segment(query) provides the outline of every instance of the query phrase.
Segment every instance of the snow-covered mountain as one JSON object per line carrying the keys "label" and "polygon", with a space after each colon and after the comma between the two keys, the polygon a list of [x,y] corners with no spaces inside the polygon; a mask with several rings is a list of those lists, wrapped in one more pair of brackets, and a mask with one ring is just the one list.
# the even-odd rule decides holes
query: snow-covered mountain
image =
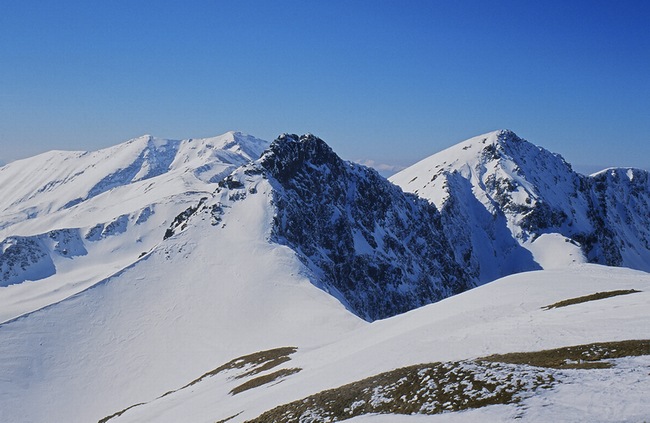
{"label": "snow-covered mountain", "polygon": [[272,183],[275,214],[271,240],[290,247],[310,269],[312,282],[336,297],[357,315],[369,320],[395,315],[513,273],[585,261],[650,270],[650,191],[647,171],[610,169],[589,177],[576,174],[561,157],[527,142],[509,131],[496,131],[464,142],[424,160],[394,176],[392,181],[426,200],[404,193],[369,168],[341,160],[323,141],[313,136],[282,135],[256,164],[252,164],[270,144],[234,131],[215,138],[174,141],[144,136],[98,152],[50,152],[0,168],[1,219],[0,224],[0,284],[10,300],[0,315],[0,321],[15,317],[81,291],[138,260],[160,242],[162,230],[164,238],[201,207],[218,207],[204,203],[216,189],[245,192],[246,180],[261,175]]}
{"label": "snow-covered mountain", "polygon": [[[602,227],[629,241],[620,264],[633,266],[631,250],[643,265],[647,252],[639,241],[647,229],[647,174],[611,172],[586,178],[573,173],[563,160],[503,131],[447,151],[441,174],[434,178],[427,165],[415,164],[410,181],[444,179],[445,185],[423,185],[416,194],[406,194],[368,168],[341,160],[323,141],[311,135],[283,135],[271,144],[233,132],[207,140],[163,141],[147,137],[95,153],[50,153],[25,161],[21,167],[37,174],[30,188],[22,188],[17,180],[25,177],[16,163],[0,168],[0,179],[15,186],[2,201],[1,263],[4,283],[0,291],[0,421],[23,422],[59,421],[233,421],[333,421],[352,417],[370,422],[372,413],[425,414],[472,409],[475,420],[546,420],[585,415],[608,421],[647,415],[648,379],[638,376],[650,366],[649,275],[643,272],[570,262],[603,261]],[[475,289],[469,289],[505,274],[545,267],[559,269],[515,275]],[[577,396],[575,385],[581,388],[577,411],[565,403]],[[598,204],[617,205],[616,213],[590,208]],[[615,407],[603,414],[602,403],[616,401]],[[526,352],[526,362],[504,353]],[[563,235],[570,228],[586,237]],[[560,357],[559,363],[541,359],[548,356]]]}
{"label": "snow-covered mountain", "polygon": [[[6,232],[29,228],[37,234],[29,236],[10,235],[3,242],[2,267],[4,285],[16,285],[15,291],[26,291],[20,282],[39,279],[44,290],[57,287],[58,299],[71,295],[134,262],[160,241],[174,233],[192,215],[209,207],[213,213],[223,213],[223,206],[208,200],[215,191],[228,191],[229,198],[244,201],[261,177],[272,185],[274,213],[271,240],[290,247],[310,269],[314,283],[336,297],[357,315],[369,320],[395,315],[466,290],[476,285],[476,278],[466,275],[462,263],[456,261],[440,224],[440,216],[435,207],[411,194],[406,194],[369,168],[342,160],[321,140],[313,136],[284,135],[274,142],[261,159],[248,165],[265,144],[254,139],[242,140],[240,135],[226,134],[223,139],[176,142],[143,138],[90,155],[95,158],[88,163],[71,159],[57,161],[76,166],[69,187],[63,176],[35,190],[36,194],[11,203],[17,212],[10,214],[24,219],[6,228]],[[61,289],[50,279],[71,279],[65,270],[85,273],[88,267],[103,270],[82,283]],[[113,161],[107,176],[85,176],[84,171],[101,162],[106,168]],[[14,317],[27,310],[16,307],[6,309],[7,317]],[[134,144],[139,146],[128,156],[111,157],[117,153],[132,148]],[[98,258],[113,261],[114,266],[96,266]],[[62,165],[48,164],[42,166],[45,173]],[[62,228],[48,229],[44,225],[55,221]],[[25,218],[27,210],[38,210],[31,219]],[[32,301],[34,309],[47,303]],[[109,204],[116,198],[123,199],[117,205]],[[23,295],[17,297],[21,304],[26,303]],[[161,203],[169,204],[160,214]],[[52,296],[38,296],[52,302]],[[162,236],[160,226],[168,226]],[[131,197],[134,205],[125,206]],[[134,162],[125,157],[136,157]],[[245,165],[234,171],[236,165]]]}
{"label": "snow-covered mountain", "polygon": [[[69,226],[69,222],[85,221],[82,211],[86,216],[88,209],[104,211],[119,202],[133,201],[146,202],[147,198],[157,198],[204,188],[204,184],[218,182],[235,168],[253,159],[257,159],[269,143],[237,132],[230,132],[221,136],[203,139],[171,140],[161,139],[146,135],[109,148],[92,152],[76,152],[52,151],[30,158],[13,162],[0,169],[0,210],[2,217],[0,228],[5,234],[10,227],[19,226],[11,232],[24,232],[38,228],[36,224],[20,225],[26,221],[47,215],[49,219],[42,223],[47,226],[56,221],[61,226]],[[112,195],[108,198],[96,198],[110,191]],[[160,183],[159,177],[164,177],[164,183]],[[89,217],[93,224],[95,219]]]}
{"label": "snow-covered mountain", "polygon": [[1,322],[62,299],[86,288],[131,264],[161,241],[166,229],[178,214],[212,192],[219,181],[237,167],[259,157],[269,143],[240,133],[230,132],[218,137],[177,141],[144,136],[113,147],[93,152],[70,152],[54,151],[8,164],[0,169],[0,285],[4,301],[0,313]]}
{"label": "snow-covered mountain", "polygon": [[623,266],[650,271],[650,184],[647,171],[636,169],[608,169],[588,177],[576,173],[562,157],[525,141],[510,131],[502,130],[475,137],[425,159],[390,178],[396,184],[429,200],[439,208],[446,233],[455,240],[456,256],[468,258],[474,273],[484,282],[518,271],[557,267],[584,261],[614,266]]}

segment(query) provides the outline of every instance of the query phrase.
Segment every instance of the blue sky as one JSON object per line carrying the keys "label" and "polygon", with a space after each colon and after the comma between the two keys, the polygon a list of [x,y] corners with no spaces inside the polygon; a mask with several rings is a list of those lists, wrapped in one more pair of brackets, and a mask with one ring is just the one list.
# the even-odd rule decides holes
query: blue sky
{"label": "blue sky", "polygon": [[6,162],[52,149],[93,150],[147,133],[168,139],[210,136],[237,129],[268,140],[283,132],[311,132],[326,140],[343,158],[399,165],[409,164],[474,135],[506,127],[534,143],[561,154],[578,169],[591,170],[605,166],[634,166],[650,169],[650,2],[642,1],[361,1],[64,1],[1,0],[0,5],[0,160]]}

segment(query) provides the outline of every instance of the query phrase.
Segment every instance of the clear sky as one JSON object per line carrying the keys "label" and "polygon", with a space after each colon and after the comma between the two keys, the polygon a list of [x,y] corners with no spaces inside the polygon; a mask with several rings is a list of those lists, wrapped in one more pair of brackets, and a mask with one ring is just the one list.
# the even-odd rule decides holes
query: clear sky
{"label": "clear sky", "polygon": [[236,129],[271,141],[281,132],[314,133],[327,141],[343,158],[405,166],[474,135],[501,128],[511,129],[530,141],[562,155],[578,169],[592,170],[606,166],[634,166],[650,169],[650,1],[414,1],[405,0],[253,1],[140,1],[136,0],[74,1],[0,0],[0,160],[6,162],[52,149],[94,150],[147,133],[166,138],[206,137]]}

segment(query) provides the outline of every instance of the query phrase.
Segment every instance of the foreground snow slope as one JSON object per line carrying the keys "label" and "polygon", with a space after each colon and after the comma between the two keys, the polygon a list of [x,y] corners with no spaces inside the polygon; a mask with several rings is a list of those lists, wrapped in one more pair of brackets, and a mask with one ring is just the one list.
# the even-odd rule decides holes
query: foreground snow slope
{"label": "foreground snow slope", "polygon": [[[178,421],[211,422],[235,416],[231,421],[240,422],[256,417],[264,411],[318,392],[397,368],[414,364],[471,359],[497,353],[540,350],[588,343],[634,339],[650,339],[650,275],[642,272],[592,265],[581,265],[570,269],[532,272],[514,275],[405,314],[363,326],[344,335],[338,340],[315,349],[298,349],[284,368],[301,368],[299,372],[281,379],[281,383],[265,385],[234,395],[228,393],[243,381],[219,375],[206,378],[194,385],[127,411],[109,422],[173,422]],[[458,414],[457,422],[465,419],[507,421],[518,415],[524,421],[538,421],[550,418],[573,421],[593,420],[604,421],[630,420],[650,413],[650,405],[640,400],[650,387],[647,376],[650,360],[647,356],[628,360],[620,359],[614,369],[574,371],[566,370],[558,375],[565,381],[553,390],[541,390],[519,405],[496,406]],[[641,292],[547,310],[542,307],[564,300],[605,291],[635,289]],[[416,417],[398,420],[377,416],[377,421],[422,421]],[[357,421],[375,421],[373,417],[366,417]],[[440,421],[452,418],[442,415]],[[614,403],[600,403],[606,399]]]}

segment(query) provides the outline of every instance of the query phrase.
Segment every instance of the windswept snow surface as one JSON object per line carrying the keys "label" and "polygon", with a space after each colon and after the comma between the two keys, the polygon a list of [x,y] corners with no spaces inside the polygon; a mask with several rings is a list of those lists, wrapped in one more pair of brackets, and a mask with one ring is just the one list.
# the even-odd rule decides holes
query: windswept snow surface
{"label": "windswept snow surface", "polygon": [[230,132],[218,137],[177,141],[144,136],[113,147],[93,152],[72,152],[54,151],[0,167],[0,305],[0,323],[61,300],[80,291],[134,263],[161,241],[166,229],[178,214],[214,191],[219,181],[237,167],[257,158],[269,143],[237,132]]}
{"label": "windswept snow surface", "polygon": [[[345,334],[338,340],[315,349],[300,349],[284,367],[303,369],[299,373],[286,377],[281,383],[265,385],[233,396],[227,392],[242,382],[219,375],[207,378],[195,385],[129,410],[109,422],[174,422],[178,421],[213,422],[233,416],[232,422],[241,422],[256,417],[268,409],[383,372],[412,364],[471,359],[497,353],[532,351],[589,343],[634,339],[650,339],[650,275],[637,271],[585,264],[568,269],[539,271],[514,275],[396,317],[367,324]],[[650,404],[642,399],[650,392],[650,356],[617,360],[613,369],[569,370],[558,371],[562,381],[552,389],[540,389],[519,404],[497,406],[436,416],[366,416],[351,421],[369,422],[472,421],[535,421],[632,421],[650,415]],[[542,307],[562,300],[616,289],[635,289],[643,292],[547,310]]]}

